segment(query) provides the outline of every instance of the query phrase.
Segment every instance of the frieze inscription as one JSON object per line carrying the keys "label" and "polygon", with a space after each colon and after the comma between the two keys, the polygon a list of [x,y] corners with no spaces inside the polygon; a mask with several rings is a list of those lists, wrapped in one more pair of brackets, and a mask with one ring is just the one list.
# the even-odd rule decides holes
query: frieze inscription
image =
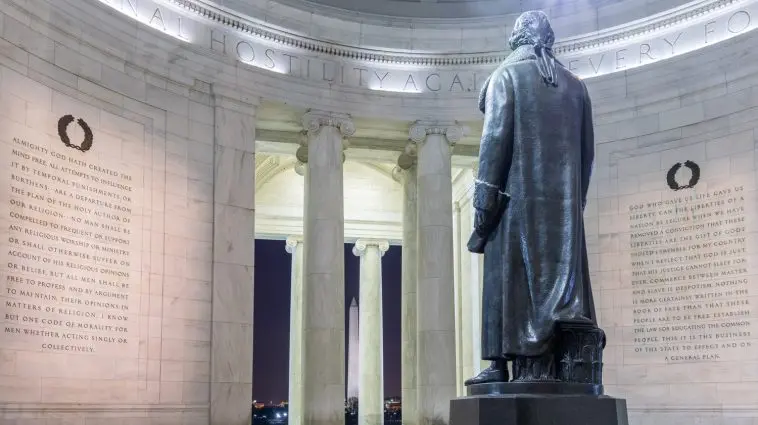
{"label": "frieze inscription", "polygon": [[[390,66],[382,65],[386,60],[372,61],[360,60],[361,53],[344,57],[286,46],[299,46],[298,42],[273,43],[265,37],[251,37],[255,30],[247,32],[232,24],[226,27],[218,25],[204,16],[181,13],[159,0],[99,0],[103,3],[129,17],[184,42],[200,46],[217,54],[230,57],[249,66],[321,84],[403,93],[477,93],[484,81],[497,65],[474,61],[468,65],[441,66],[406,64],[402,59]],[[725,7],[709,13],[710,19],[691,19],[681,25],[664,25],[639,37],[622,37],[610,43],[600,42],[597,48],[575,51],[569,48],[564,52],[557,46],[558,56],[567,68],[581,77],[586,78],[622,71],[674,57],[742,34],[755,28],[758,2],[742,2],[739,7]],[[368,56],[377,52],[365,51]],[[502,49],[506,48],[504,39]]]}

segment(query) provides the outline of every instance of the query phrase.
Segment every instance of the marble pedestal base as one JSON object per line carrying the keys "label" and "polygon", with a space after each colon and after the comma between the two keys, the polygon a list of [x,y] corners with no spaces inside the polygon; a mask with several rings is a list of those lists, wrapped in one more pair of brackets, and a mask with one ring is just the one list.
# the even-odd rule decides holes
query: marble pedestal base
{"label": "marble pedestal base", "polygon": [[471,396],[452,400],[450,404],[450,425],[628,425],[628,420],[625,400],[603,396],[581,395],[542,395],[512,394],[505,395]]}

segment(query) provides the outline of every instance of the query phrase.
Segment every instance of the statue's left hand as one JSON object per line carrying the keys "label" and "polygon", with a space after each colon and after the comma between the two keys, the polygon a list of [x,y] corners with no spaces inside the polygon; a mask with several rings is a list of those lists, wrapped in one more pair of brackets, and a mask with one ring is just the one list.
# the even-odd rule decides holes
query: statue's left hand
{"label": "statue's left hand", "polygon": [[475,210],[474,217],[474,229],[468,241],[467,248],[471,253],[483,253],[486,244],[489,238],[490,230],[484,212],[479,210]]}
{"label": "statue's left hand", "polygon": [[504,193],[497,193],[496,208],[494,211],[487,211],[475,208],[474,219],[474,229],[467,245],[469,251],[475,253],[484,253],[485,245],[496,230],[507,207],[509,200],[509,196]]}
{"label": "statue's left hand", "polygon": [[475,229],[471,235],[469,240],[467,244],[468,251],[474,253],[483,254],[488,238],[486,237],[481,237]]}

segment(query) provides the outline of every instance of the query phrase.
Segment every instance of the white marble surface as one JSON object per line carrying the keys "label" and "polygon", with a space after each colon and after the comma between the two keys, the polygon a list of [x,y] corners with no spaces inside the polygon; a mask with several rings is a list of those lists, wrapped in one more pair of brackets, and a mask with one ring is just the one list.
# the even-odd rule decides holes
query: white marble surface
{"label": "white marble surface", "polygon": [[288,425],[303,425],[303,342],[304,325],[303,320],[304,298],[303,294],[304,288],[303,283],[304,271],[303,267],[304,261],[303,236],[289,236],[286,241],[286,251],[291,254],[291,292],[290,303],[289,370]]}
{"label": "white marble surface", "polygon": [[[72,113],[85,120],[94,132],[94,148],[79,158],[104,167],[126,170],[132,177],[132,210],[125,227],[136,256],[131,262],[139,281],[130,286],[127,346],[105,356],[68,353],[55,354],[36,349],[24,351],[6,338],[0,351],[2,357],[0,396],[2,422],[12,424],[57,424],[136,423],[209,424],[209,406],[224,416],[211,423],[244,423],[249,420],[252,342],[252,280],[253,194],[237,183],[253,175],[254,161],[251,151],[220,153],[222,172],[213,174],[213,114],[208,94],[197,91],[192,100],[154,86],[140,105],[122,106],[127,98],[103,80],[94,97],[71,89],[65,82],[79,78],[60,68],[48,69],[49,75],[42,77],[43,62],[36,62],[32,70],[18,68],[12,61],[0,64],[0,94],[3,147],[16,136],[43,146],[51,140],[56,151],[60,145],[55,125],[61,114]],[[214,209],[226,224],[238,229],[233,233],[218,225],[213,235]],[[74,124],[68,131],[77,144],[82,134]],[[254,133],[248,133],[248,148],[254,146]],[[98,233],[116,236],[113,228]],[[213,207],[214,197],[223,204]],[[100,225],[109,221],[98,216]]]}
{"label": "white marble surface", "polygon": [[452,192],[450,157],[451,152],[450,145],[458,140],[462,130],[453,124],[417,123],[410,130],[411,139],[418,145],[418,189],[417,196],[418,238],[417,337],[417,387],[418,391],[417,416],[420,424],[442,421],[447,424],[449,420],[449,401],[456,396],[454,286],[453,263],[453,239]]}
{"label": "white marble surface", "polygon": [[[374,165],[347,159],[343,165],[344,215],[344,229],[346,241],[353,242],[360,238],[386,237],[394,244],[399,244],[402,239],[402,185],[392,180],[390,176],[380,168],[383,164]],[[272,177],[256,191],[256,234],[264,238],[284,238],[292,234],[302,234],[305,202],[304,197],[305,182],[303,176],[299,175],[295,169],[295,157],[281,156],[281,161],[292,161],[288,167]]]}
{"label": "white marble surface", "polygon": [[461,263],[462,259],[461,238],[461,209],[459,201],[453,201],[453,249],[454,279],[454,293],[456,349],[456,394],[458,397],[465,395],[464,387],[463,368],[463,344],[464,340],[462,324],[463,320],[462,289]]}
{"label": "white marble surface", "polygon": [[215,159],[214,198],[217,203],[248,209],[253,209],[255,205],[254,198],[255,191],[250,187],[250,182],[254,181],[255,167],[254,153],[226,146],[217,145],[215,149]]}
{"label": "white marble surface", "polygon": [[[252,153],[254,122],[247,121],[254,96],[300,108],[319,107],[375,119],[411,120],[424,117],[481,120],[475,105],[477,92],[409,95],[385,92],[365,92],[305,82],[243,66],[145,27],[97,2],[5,0],[0,22],[0,102],[3,132],[22,126],[55,139],[55,120],[64,112],[87,116],[97,136],[96,146],[114,146],[107,155],[145,163],[143,201],[151,219],[144,221],[140,309],[138,364],[88,361],[88,374],[112,374],[119,380],[57,377],[81,366],[73,360],[61,369],[57,359],[48,361],[3,347],[0,366],[3,420],[14,425],[119,423],[208,424],[210,400],[218,411],[230,411],[230,424],[242,419],[238,406],[249,406],[248,383],[210,382],[214,265],[214,234],[214,196],[236,208],[250,207],[250,192],[225,195],[214,188],[214,155],[214,135],[230,133],[217,144]],[[623,318],[615,313],[626,292],[619,289],[625,272],[617,248],[625,236],[619,215],[630,199],[657,193],[664,162],[691,156],[704,163],[704,177],[718,182],[752,175],[755,163],[749,137],[756,127],[756,75],[755,34],[748,34],[665,61],[588,81],[596,117],[597,157],[587,214],[588,243],[593,263],[601,324],[610,328],[606,375],[609,393],[628,397],[632,424],[660,425],[700,423],[711,425],[753,423],[756,417],[754,358],[740,358],[738,373],[720,363],[667,365],[631,363],[623,351]],[[213,109],[212,93],[239,99]],[[235,280],[253,271],[237,271],[223,274]],[[384,36],[367,28],[364,42]],[[222,317],[234,325],[247,312]],[[613,18],[611,9],[597,15],[599,19]],[[407,38],[406,31],[388,41]],[[56,376],[22,376],[45,372]],[[227,122],[223,111],[235,111]],[[135,144],[143,136],[146,146]],[[234,236],[234,246],[244,242]],[[6,407],[17,402],[25,406]]]}
{"label": "white marble surface", "polygon": [[410,158],[413,162],[404,170],[398,168],[397,174],[403,185],[403,238],[401,268],[401,376],[402,422],[407,425],[414,425],[418,423],[416,403],[417,397],[417,321],[416,312],[417,308],[418,262],[417,215],[417,167],[415,163],[415,158]]}
{"label": "white marble surface", "polygon": [[383,361],[383,324],[382,301],[382,269],[381,258],[390,246],[387,240],[377,240],[359,239],[354,245],[353,254],[360,257],[359,298],[360,302],[359,313],[359,404],[358,421],[359,425],[384,425],[384,384]]}
{"label": "white marble surface", "polygon": [[215,168],[213,215],[214,219],[213,256],[213,286],[211,366],[210,425],[241,425],[249,423],[251,419],[252,381],[253,302],[254,238],[254,194],[251,189],[254,185],[255,168],[254,149],[255,131],[255,116],[252,104],[242,109],[240,103],[217,93],[214,98],[215,123],[214,144],[216,155]]}
{"label": "white marble surface", "polygon": [[353,298],[349,307],[348,318],[347,363],[346,394],[350,404],[354,401],[350,399],[357,400],[359,393],[360,371],[359,367],[360,361],[359,344],[360,346],[360,331],[359,327],[360,317],[357,299]]}
{"label": "white marble surface", "polygon": [[[29,66],[27,49],[31,49],[35,57],[54,65],[43,69],[43,75],[86,95],[109,100],[111,104],[143,111],[152,107],[183,112],[187,109],[173,99],[206,90],[209,84],[224,84],[243,98],[254,96],[298,106],[302,108],[313,107],[365,116],[410,120],[432,117],[438,119],[481,120],[480,112],[475,108],[477,90],[449,93],[431,93],[415,96],[403,93],[386,92],[376,93],[367,91],[359,93],[349,88],[298,81],[293,78],[247,66],[153,30],[121,13],[114,13],[113,8],[100,2],[94,2],[86,8],[79,4],[58,3],[47,0],[35,0],[31,2],[19,2],[14,13],[15,18],[5,27],[15,29],[8,32],[10,66],[22,69]],[[642,107],[663,100],[672,100],[680,95],[671,89],[689,86],[684,92],[703,90],[712,85],[714,76],[728,74],[722,81],[744,79],[753,72],[749,66],[721,70],[721,64],[753,43],[754,33],[744,33],[738,37],[662,62],[591,80],[604,93],[598,103],[618,104],[640,98]],[[67,7],[79,12],[67,20],[59,19],[54,32],[24,30],[30,16],[37,16],[42,24],[65,15]],[[153,46],[156,52],[174,51],[183,59],[182,63],[154,59],[154,55],[134,55],[133,47],[144,43]],[[670,71],[674,69],[689,69],[698,68],[698,77],[682,79]],[[151,87],[168,88],[173,96],[170,101],[155,95]],[[86,75],[80,81],[60,70]],[[64,10],[63,15],[52,14],[43,11]],[[604,20],[612,14],[610,9],[602,14]],[[97,90],[104,84],[114,90]],[[57,56],[54,38],[58,39]]]}
{"label": "white marble surface", "polygon": [[460,290],[457,294],[460,311],[460,323],[457,338],[459,347],[457,367],[460,373],[458,392],[465,395],[465,387],[462,382],[476,375],[481,369],[480,353],[481,349],[481,318],[480,305],[481,291],[479,265],[482,255],[469,253],[466,245],[473,229],[473,210],[471,199],[473,192],[474,174],[471,169],[461,175],[461,177],[457,183],[462,188],[457,195],[457,202],[460,225],[457,230],[459,234],[455,245],[460,251],[460,256],[456,263],[456,276],[460,281]]}
{"label": "white marble surface", "polygon": [[305,288],[303,369],[304,373],[304,384],[303,423],[307,425],[338,425],[344,422],[345,379],[344,374],[345,354],[344,258],[343,155],[343,137],[353,134],[352,122],[346,116],[317,111],[306,114],[303,118],[303,125],[307,132],[307,149],[305,241],[305,259],[304,284]]}

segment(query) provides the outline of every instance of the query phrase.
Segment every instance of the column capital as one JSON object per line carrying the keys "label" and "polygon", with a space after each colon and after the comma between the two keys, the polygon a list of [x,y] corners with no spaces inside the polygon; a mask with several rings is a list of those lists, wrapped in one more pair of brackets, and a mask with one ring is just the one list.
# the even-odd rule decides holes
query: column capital
{"label": "column capital", "polygon": [[285,249],[289,254],[293,254],[295,250],[298,245],[303,243],[303,236],[299,236],[295,235],[297,236],[291,236],[287,237],[285,245]]}
{"label": "column capital", "polygon": [[303,162],[299,161],[295,164],[294,169],[294,170],[299,176],[304,176],[306,171],[306,164]]}
{"label": "column capital", "polygon": [[376,246],[379,251],[382,257],[389,248],[389,243],[387,240],[369,239],[358,239],[355,244],[352,251],[355,256],[361,256],[365,254],[368,247],[371,246]]}
{"label": "column capital", "polygon": [[404,178],[403,175],[405,170],[401,167],[398,165],[393,168],[392,173],[392,178],[397,182],[402,183]]}
{"label": "column capital", "polygon": [[409,137],[414,143],[419,144],[424,142],[427,136],[432,134],[443,135],[445,136],[449,144],[453,145],[460,141],[464,134],[464,127],[455,122],[420,121],[416,121],[410,128],[409,133]]}
{"label": "column capital", "polygon": [[343,137],[351,137],[355,132],[355,127],[352,118],[347,114],[342,114],[324,111],[310,110],[302,116],[302,125],[305,131],[309,133],[320,131],[321,127],[328,126],[338,128]]}

